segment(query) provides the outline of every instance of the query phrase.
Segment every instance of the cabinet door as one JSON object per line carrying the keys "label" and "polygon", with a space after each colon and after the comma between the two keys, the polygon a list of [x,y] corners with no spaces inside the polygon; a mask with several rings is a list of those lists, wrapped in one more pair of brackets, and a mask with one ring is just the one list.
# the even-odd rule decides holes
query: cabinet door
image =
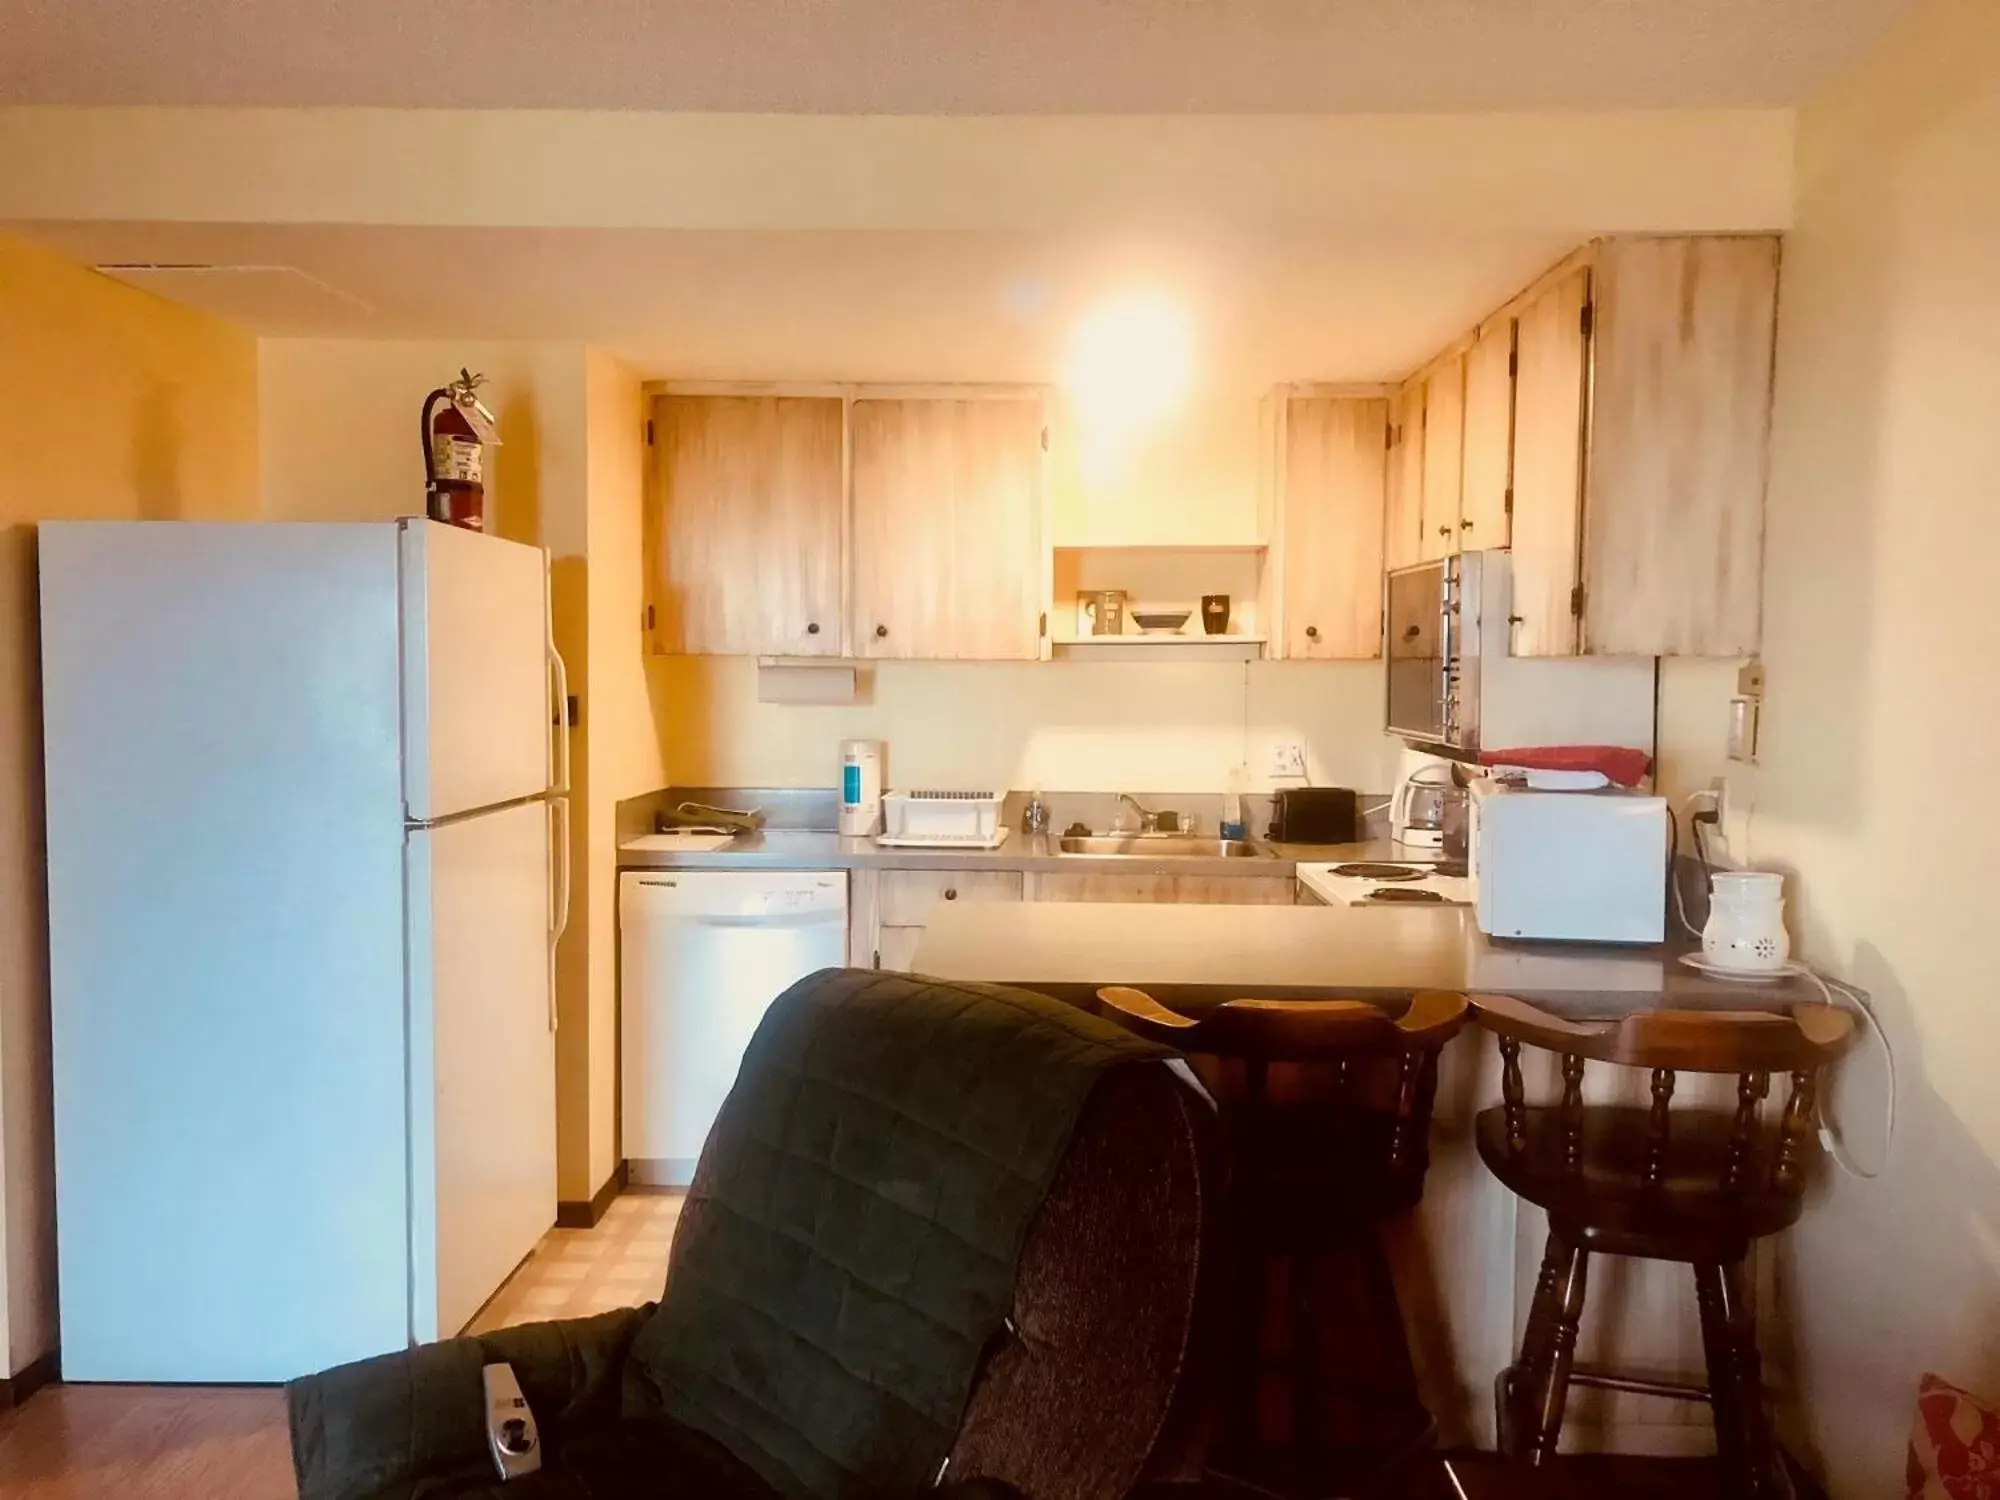
{"label": "cabinet door", "polygon": [[1527,657],[1567,656],[1578,650],[1578,618],[1573,611],[1573,592],[1579,580],[1584,405],[1588,349],[1585,314],[1590,302],[1590,270],[1580,268],[1550,286],[1522,311],[1518,321],[1513,474],[1514,506],[1512,524],[1513,655]]}
{"label": "cabinet door", "polygon": [[654,402],[657,517],[651,603],[654,609],[653,651],[668,654],[838,655],[841,651],[842,404],[839,399],[666,395]]}
{"label": "cabinet door", "polygon": [[1439,364],[1425,380],[1425,432],[1420,533],[1422,560],[1432,560],[1459,552],[1465,389],[1465,358],[1461,353]]}
{"label": "cabinet door", "polygon": [[1464,425],[1463,480],[1460,544],[1468,552],[1509,546],[1509,510],[1512,478],[1514,321],[1506,317],[1482,333],[1467,355]]}
{"label": "cabinet door", "polygon": [[852,478],[855,646],[857,654],[874,658],[1021,659],[1038,655],[1039,529],[1043,419],[1040,401],[1025,399],[861,399],[852,404]]}
{"label": "cabinet door", "polygon": [[1396,405],[1385,520],[1384,552],[1387,571],[1415,565],[1422,560],[1422,508],[1424,461],[1425,403],[1423,382],[1413,380],[1401,390]]}
{"label": "cabinet door", "polygon": [[1285,655],[1296,658],[1365,659],[1380,655],[1388,404],[1385,400],[1296,397],[1287,400],[1283,503]]}
{"label": "cabinet door", "polygon": [[1754,654],[1760,642],[1764,499],[1768,458],[1779,245],[1772,235],[1607,240],[1599,254],[1584,579],[1586,591],[1585,646],[1596,654],[1731,656]]}

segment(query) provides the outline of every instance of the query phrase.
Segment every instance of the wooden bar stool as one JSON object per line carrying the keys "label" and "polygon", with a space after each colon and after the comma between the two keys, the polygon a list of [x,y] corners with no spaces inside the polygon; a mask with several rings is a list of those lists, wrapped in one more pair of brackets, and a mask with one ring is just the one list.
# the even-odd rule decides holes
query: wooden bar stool
{"label": "wooden bar stool", "polygon": [[[1613,1022],[1571,1022],[1511,996],[1475,995],[1471,1002],[1480,1023],[1500,1037],[1503,1103],[1476,1118],[1477,1147],[1488,1168],[1514,1193],[1546,1210],[1550,1228],[1520,1355],[1500,1378],[1497,1398],[1501,1448],[1539,1467],[1557,1451],[1568,1386],[1577,1384],[1704,1400],[1712,1406],[1722,1493],[1729,1500],[1791,1495],[1765,1413],[1754,1318],[1745,1300],[1744,1262],[1753,1240],[1779,1233],[1799,1219],[1819,1074],[1850,1042],[1853,1018],[1829,1005],[1802,1006],[1792,1012],[1650,1011]],[[1592,1253],[1684,1262],[1694,1270],[1707,1370],[1706,1386],[1636,1379],[1573,1367]],[[1650,1107],[1584,1106],[1582,1085],[1588,1060],[1650,1070]],[[1550,1108],[1526,1105],[1520,1059],[1523,1043],[1561,1056],[1562,1100]],[[1738,1075],[1735,1110],[1676,1108],[1673,1102],[1678,1072]],[[1774,1072],[1791,1074],[1790,1094],[1779,1125],[1765,1124],[1759,1111]]]}
{"label": "wooden bar stool", "polygon": [[1432,1422],[1419,1399],[1393,1283],[1374,1229],[1382,1217],[1414,1207],[1422,1194],[1438,1051],[1464,1026],[1468,1002],[1459,993],[1419,992],[1401,1010],[1361,1001],[1239,998],[1192,1015],[1172,1011],[1136,989],[1100,990],[1105,1015],[1136,1032],[1188,1053],[1218,1096],[1232,1165],[1228,1227],[1230,1317],[1221,1332],[1223,1372],[1214,1470],[1268,1491],[1304,1495],[1346,1493],[1370,1475],[1416,1455],[1430,1437]]}

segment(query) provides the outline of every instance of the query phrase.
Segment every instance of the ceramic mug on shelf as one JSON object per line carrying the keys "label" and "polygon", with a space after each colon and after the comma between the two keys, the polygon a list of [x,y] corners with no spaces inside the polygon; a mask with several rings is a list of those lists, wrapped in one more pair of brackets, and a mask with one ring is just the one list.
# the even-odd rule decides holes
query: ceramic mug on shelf
{"label": "ceramic mug on shelf", "polygon": [[1204,633],[1211,635],[1225,635],[1229,630],[1231,614],[1231,600],[1228,594],[1213,594],[1201,596],[1201,616]]}
{"label": "ceramic mug on shelf", "polygon": [[1078,613],[1077,628],[1079,636],[1086,635],[1102,636],[1123,634],[1126,594],[1124,590],[1079,591],[1077,598]]}

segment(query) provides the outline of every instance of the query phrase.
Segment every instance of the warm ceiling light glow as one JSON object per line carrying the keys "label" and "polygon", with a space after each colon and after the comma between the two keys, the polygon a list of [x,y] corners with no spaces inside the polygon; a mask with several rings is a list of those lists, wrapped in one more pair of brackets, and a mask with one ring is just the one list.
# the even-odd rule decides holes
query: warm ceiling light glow
{"label": "warm ceiling light glow", "polygon": [[1193,373],[1193,337],[1188,318],[1180,307],[1157,293],[1137,292],[1117,296],[1090,310],[1073,330],[1063,381],[1071,395],[1084,445],[1102,458],[1127,447],[1177,409],[1187,396]]}

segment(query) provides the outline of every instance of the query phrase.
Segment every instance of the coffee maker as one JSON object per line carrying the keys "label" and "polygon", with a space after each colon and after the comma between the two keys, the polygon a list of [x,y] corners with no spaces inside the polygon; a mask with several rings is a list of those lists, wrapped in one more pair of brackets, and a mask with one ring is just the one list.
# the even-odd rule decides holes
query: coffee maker
{"label": "coffee maker", "polygon": [[1446,848],[1448,841],[1458,844],[1456,855],[1463,857],[1467,794],[1455,761],[1406,746],[1399,752],[1396,782],[1391,804],[1391,831],[1394,842],[1417,849],[1436,849],[1449,856],[1455,851]]}

